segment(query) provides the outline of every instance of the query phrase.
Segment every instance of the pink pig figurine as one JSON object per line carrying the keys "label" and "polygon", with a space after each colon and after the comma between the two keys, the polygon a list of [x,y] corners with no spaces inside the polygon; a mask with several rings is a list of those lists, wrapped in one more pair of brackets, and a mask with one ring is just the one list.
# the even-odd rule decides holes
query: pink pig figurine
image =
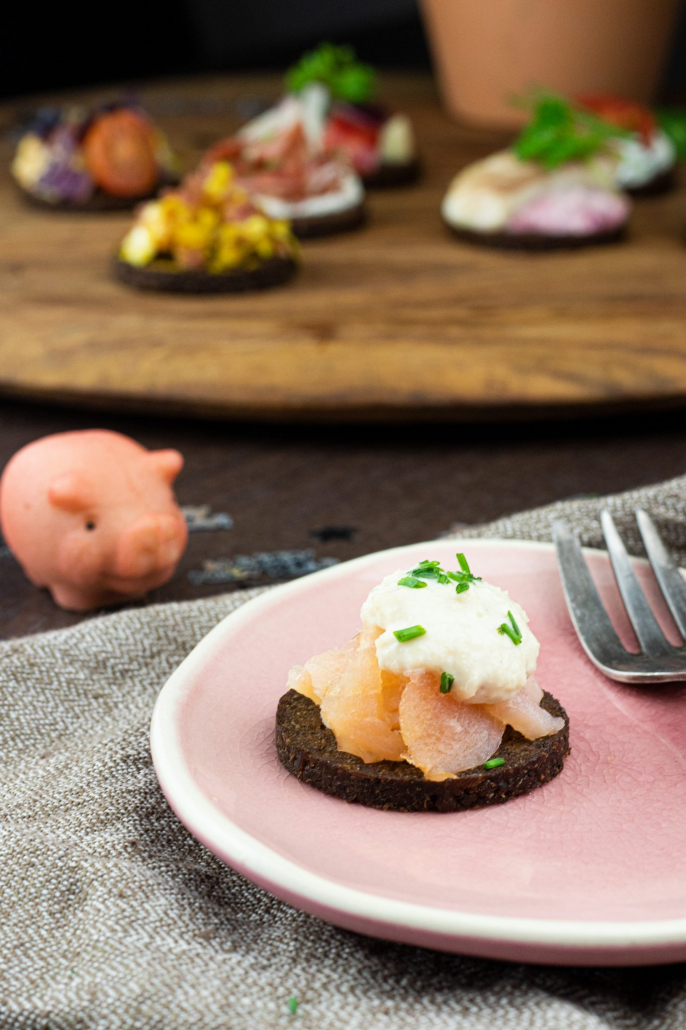
{"label": "pink pig figurine", "polygon": [[57,433],[29,444],[13,455],[0,480],[0,527],[7,544],[33,584],[48,587],[55,602],[65,609],[83,611],[136,598],[166,582],[173,574],[187,543],[187,527],[171,487],[183,464],[183,456],[175,450],[148,451],[129,437],[103,429]]}

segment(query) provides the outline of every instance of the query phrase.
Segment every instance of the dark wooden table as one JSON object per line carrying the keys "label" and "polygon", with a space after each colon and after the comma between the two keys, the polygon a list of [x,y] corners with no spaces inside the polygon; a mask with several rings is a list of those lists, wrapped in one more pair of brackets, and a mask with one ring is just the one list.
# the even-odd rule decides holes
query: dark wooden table
{"label": "dark wooden table", "polygon": [[[149,447],[177,446],[186,456],[186,466],[178,481],[178,498],[183,505],[207,504],[234,517],[233,530],[192,533],[188,549],[174,580],[149,596],[148,603],[206,596],[228,588],[221,585],[194,585],[187,575],[206,559],[282,549],[314,548],[318,557],[351,558],[374,550],[434,537],[455,522],[476,523],[576,494],[615,492],[686,472],[686,417],[680,413],[591,422],[585,421],[523,425],[425,426],[286,427],[120,417],[47,406],[0,401],[0,469],[22,445],[47,433],[99,426],[127,433]],[[11,637],[69,625],[84,617],[58,610],[47,593],[30,585],[10,555],[0,556],[0,636]],[[352,539],[323,542],[311,533],[329,525],[355,527]]]}

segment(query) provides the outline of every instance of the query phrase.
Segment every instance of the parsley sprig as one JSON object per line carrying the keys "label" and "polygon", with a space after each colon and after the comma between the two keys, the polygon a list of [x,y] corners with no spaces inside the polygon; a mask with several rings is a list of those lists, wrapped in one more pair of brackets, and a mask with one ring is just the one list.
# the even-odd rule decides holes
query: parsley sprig
{"label": "parsley sprig", "polygon": [[375,72],[372,67],[357,60],[354,49],[349,46],[338,46],[327,42],[322,44],[312,51],[305,53],[298,63],[292,66],[286,73],[286,86],[288,91],[298,93],[312,82],[319,82],[327,87],[333,98],[347,101],[355,104],[364,103],[372,99],[375,89]]}
{"label": "parsley sprig", "polygon": [[[587,160],[600,150],[610,138],[630,135],[627,131],[606,122],[592,113],[577,109],[563,96],[550,92],[534,94],[533,103],[534,107],[532,119],[514,143],[514,151],[521,160],[536,161],[551,171],[566,162]],[[528,107],[530,101],[523,101]]]}

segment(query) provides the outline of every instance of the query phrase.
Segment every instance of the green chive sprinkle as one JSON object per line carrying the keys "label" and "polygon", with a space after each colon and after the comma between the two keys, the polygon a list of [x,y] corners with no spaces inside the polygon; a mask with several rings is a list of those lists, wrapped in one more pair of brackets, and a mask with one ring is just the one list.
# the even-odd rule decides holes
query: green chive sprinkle
{"label": "green chive sprinkle", "polygon": [[410,575],[417,577],[421,577],[425,579],[433,578],[437,578],[439,574],[439,570],[435,567],[423,566],[419,566],[411,571]]}
{"label": "green chive sprinkle", "polygon": [[424,635],[426,632],[425,628],[419,625],[409,627],[394,631],[394,635],[399,642],[407,642],[413,639]]}
{"label": "green chive sprinkle", "polygon": [[288,1007],[290,1015],[295,1015],[297,1012],[299,1004],[297,997],[293,996],[288,999]]}
{"label": "green chive sprinkle", "polygon": [[512,641],[515,646],[521,644],[522,640],[522,634],[511,612],[507,612],[511,625],[504,623],[498,627],[498,632],[502,635],[507,635]]}
{"label": "green chive sprinkle", "polygon": [[498,633],[502,635],[507,635],[515,646],[519,645],[522,641],[521,637],[516,636],[512,628],[505,623],[498,627]]}
{"label": "green chive sprinkle", "polygon": [[514,617],[508,609],[508,616],[510,620],[513,629],[515,633],[521,640],[522,636],[521,632]]}
{"label": "green chive sprinkle", "polygon": [[442,585],[448,585],[452,581],[458,584],[457,593],[461,593],[468,589],[469,585],[481,581],[481,577],[474,576],[471,572],[465,555],[461,553],[456,556],[462,571],[443,570],[438,560],[423,560],[399,581],[399,585],[416,588],[426,585],[425,580],[435,580]]}
{"label": "green chive sprinkle", "polygon": [[449,693],[454,682],[454,676],[449,673],[444,671],[441,675],[440,686],[440,692],[443,694]]}
{"label": "green chive sprinkle", "polygon": [[502,758],[492,758],[484,763],[484,769],[490,769],[495,768],[501,766],[505,764],[505,760]]}
{"label": "green chive sprinkle", "polygon": [[467,560],[464,553],[459,552],[456,556],[459,565],[464,573],[471,576],[471,571]]}

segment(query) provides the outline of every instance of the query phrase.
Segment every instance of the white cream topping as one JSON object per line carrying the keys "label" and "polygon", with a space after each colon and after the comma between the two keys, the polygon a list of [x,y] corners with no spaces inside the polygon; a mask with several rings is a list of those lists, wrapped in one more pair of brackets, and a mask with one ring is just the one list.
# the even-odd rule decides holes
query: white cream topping
{"label": "white cream topping", "polygon": [[354,171],[346,171],[343,175],[341,188],[324,193],[311,196],[299,201],[288,201],[278,197],[264,194],[255,194],[254,199],[269,217],[276,219],[292,219],[298,217],[313,217],[331,214],[357,207],[364,199],[364,190],[361,180]]}
{"label": "white cream topping", "polygon": [[647,144],[638,136],[627,138],[617,138],[613,141],[620,159],[617,169],[617,184],[624,188],[639,188],[675,165],[677,157],[673,141],[659,128],[652,135]]}
{"label": "white cream topping", "polygon": [[246,124],[237,134],[241,138],[251,141],[266,141],[290,129],[298,123],[302,124],[311,152],[316,154],[321,150],[326,115],[331,102],[330,95],[326,87],[318,83],[311,83],[300,94],[288,94],[275,105]]}
{"label": "white cream topping", "polygon": [[383,123],[379,134],[378,149],[380,160],[387,164],[407,164],[415,158],[416,148],[413,129],[409,118],[401,114],[394,114]]}
{"label": "white cream topping", "polygon": [[547,170],[537,163],[518,159],[513,150],[507,149],[468,166],[453,179],[442,203],[442,215],[449,225],[481,232],[495,232],[504,228],[516,211],[544,192],[567,189],[579,185],[591,185],[614,190],[617,159],[607,155],[599,155],[583,163],[569,162],[552,171]]}
{"label": "white cream topping", "polygon": [[[426,670],[440,675],[444,671],[455,677],[451,692],[456,699],[476,703],[496,703],[508,700],[521,689],[535,670],[540,645],[529,628],[527,615],[505,590],[484,582],[472,583],[467,591],[457,594],[454,583],[444,584],[428,579],[426,587],[417,589],[398,585],[398,581],[408,573],[398,570],[372,589],[361,610],[363,627],[379,627],[383,631],[375,643],[379,667],[392,673],[406,675],[415,670]],[[498,626],[509,622],[508,611],[512,613],[521,632],[522,642],[516,646],[508,635],[498,633]],[[426,633],[406,642],[399,642],[393,632],[417,625],[422,626]]]}
{"label": "white cream topping", "polygon": [[33,133],[28,133],[20,140],[12,163],[11,170],[16,180],[23,188],[30,190],[38,181],[47,169],[51,160],[51,149],[39,136]]}

